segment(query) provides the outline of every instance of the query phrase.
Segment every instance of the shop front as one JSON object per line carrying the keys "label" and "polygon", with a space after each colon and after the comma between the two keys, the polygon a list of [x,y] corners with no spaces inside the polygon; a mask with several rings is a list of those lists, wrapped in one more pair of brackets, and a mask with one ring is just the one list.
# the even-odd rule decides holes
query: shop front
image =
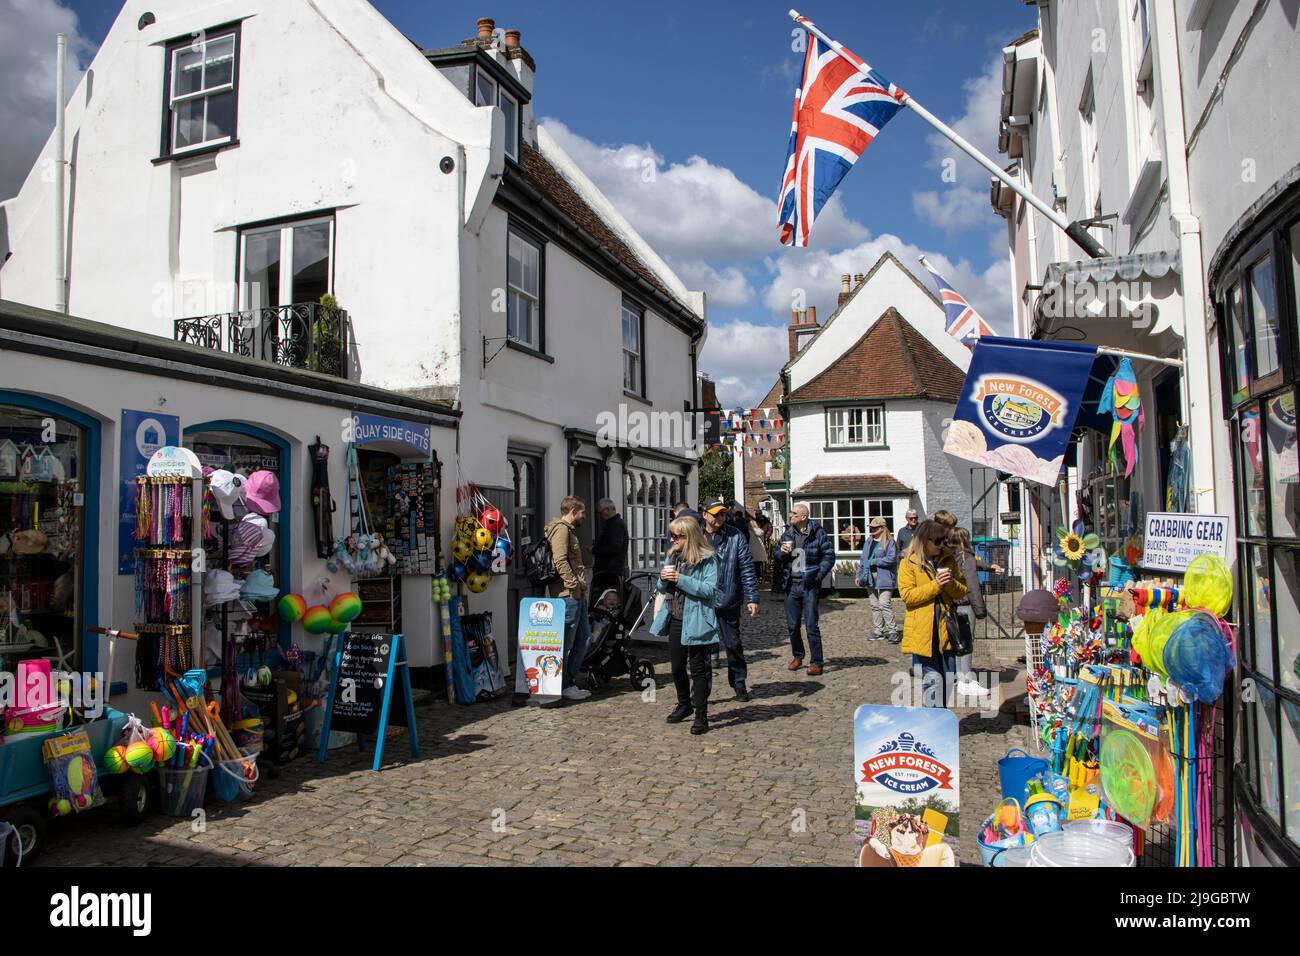
{"label": "shop front", "polygon": [[1245,215],[1214,258],[1210,273],[1223,373],[1223,416],[1228,420],[1235,481],[1236,559],[1240,725],[1232,779],[1243,860],[1253,865],[1300,866],[1300,460],[1297,453],[1296,397],[1300,378],[1300,187],[1292,185]]}

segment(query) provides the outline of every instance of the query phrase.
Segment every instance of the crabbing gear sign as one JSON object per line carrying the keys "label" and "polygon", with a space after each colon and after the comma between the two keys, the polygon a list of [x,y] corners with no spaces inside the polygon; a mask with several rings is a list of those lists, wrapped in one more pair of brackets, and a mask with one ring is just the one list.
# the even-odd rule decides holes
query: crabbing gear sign
{"label": "crabbing gear sign", "polygon": [[952,770],[939,760],[932,749],[908,732],[904,732],[882,744],[876,754],[862,764],[862,783],[876,783],[895,793],[904,794],[921,794],[936,789],[952,789]]}
{"label": "crabbing gear sign", "polygon": [[1033,379],[1013,374],[981,375],[970,398],[979,406],[982,423],[999,436],[1009,441],[1021,443],[1032,442],[1052,428],[1060,427],[1066,419],[1069,404],[1065,398],[1049,387]]}

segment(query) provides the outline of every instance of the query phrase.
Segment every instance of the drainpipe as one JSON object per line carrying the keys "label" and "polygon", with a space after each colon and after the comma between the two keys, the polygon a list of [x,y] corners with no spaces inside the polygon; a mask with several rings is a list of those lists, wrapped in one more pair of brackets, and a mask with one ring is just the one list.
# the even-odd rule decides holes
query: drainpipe
{"label": "drainpipe", "polygon": [[1211,353],[1207,329],[1208,307],[1201,239],[1201,225],[1192,208],[1186,149],[1186,134],[1181,82],[1176,13],[1173,0],[1153,0],[1151,6],[1154,77],[1159,84],[1171,220],[1178,237],[1184,305],[1184,351],[1183,397],[1190,444],[1192,501],[1194,513],[1216,512],[1214,447],[1215,411],[1212,407],[1215,357]]}
{"label": "drainpipe", "polygon": [[54,311],[67,314],[67,295],[65,237],[65,131],[64,123],[65,105],[65,72],[67,36],[60,32],[56,39],[56,112],[54,138],[54,213],[55,261],[54,266],[55,286]]}

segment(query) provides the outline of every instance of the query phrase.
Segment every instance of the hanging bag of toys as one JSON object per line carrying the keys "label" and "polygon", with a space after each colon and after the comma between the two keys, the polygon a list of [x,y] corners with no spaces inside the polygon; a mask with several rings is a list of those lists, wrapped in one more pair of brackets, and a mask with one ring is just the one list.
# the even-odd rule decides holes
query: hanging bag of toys
{"label": "hanging bag of toys", "polygon": [[[371,530],[368,503],[360,474],[355,445],[349,444],[346,458],[349,511],[353,530],[345,537],[336,538],[332,555],[327,563],[327,567],[333,574],[343,569],[355,578],[381,574],[391,565],[396,565],[396,559],[389,551],[381,535]],[[353,504],[355,502],[355,515],[351,515]]]}
{"label": "hanging bag of toys", "polygon": [[506,519],[474,482],[460,482],[458,461],[458,482],[456,488],[457,516],[452,544],[448,576],[453,581],[465,583],[472,593],[481,593],[488,587],[495,562],[501,571],[514,553]]}

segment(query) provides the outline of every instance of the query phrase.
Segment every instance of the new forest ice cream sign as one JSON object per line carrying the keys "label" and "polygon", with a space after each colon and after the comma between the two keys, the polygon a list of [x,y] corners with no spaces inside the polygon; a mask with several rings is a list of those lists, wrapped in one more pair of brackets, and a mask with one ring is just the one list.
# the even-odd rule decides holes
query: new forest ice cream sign
{"label": "new forest ice cream sign", "polygon": [[975,346],[965,384],[945,440],[944,451],[959,458],[1048,485],[1054,485],[1061,470],[1068,441],[1096,355],[1094,347],[991,337],[984,337]]}

